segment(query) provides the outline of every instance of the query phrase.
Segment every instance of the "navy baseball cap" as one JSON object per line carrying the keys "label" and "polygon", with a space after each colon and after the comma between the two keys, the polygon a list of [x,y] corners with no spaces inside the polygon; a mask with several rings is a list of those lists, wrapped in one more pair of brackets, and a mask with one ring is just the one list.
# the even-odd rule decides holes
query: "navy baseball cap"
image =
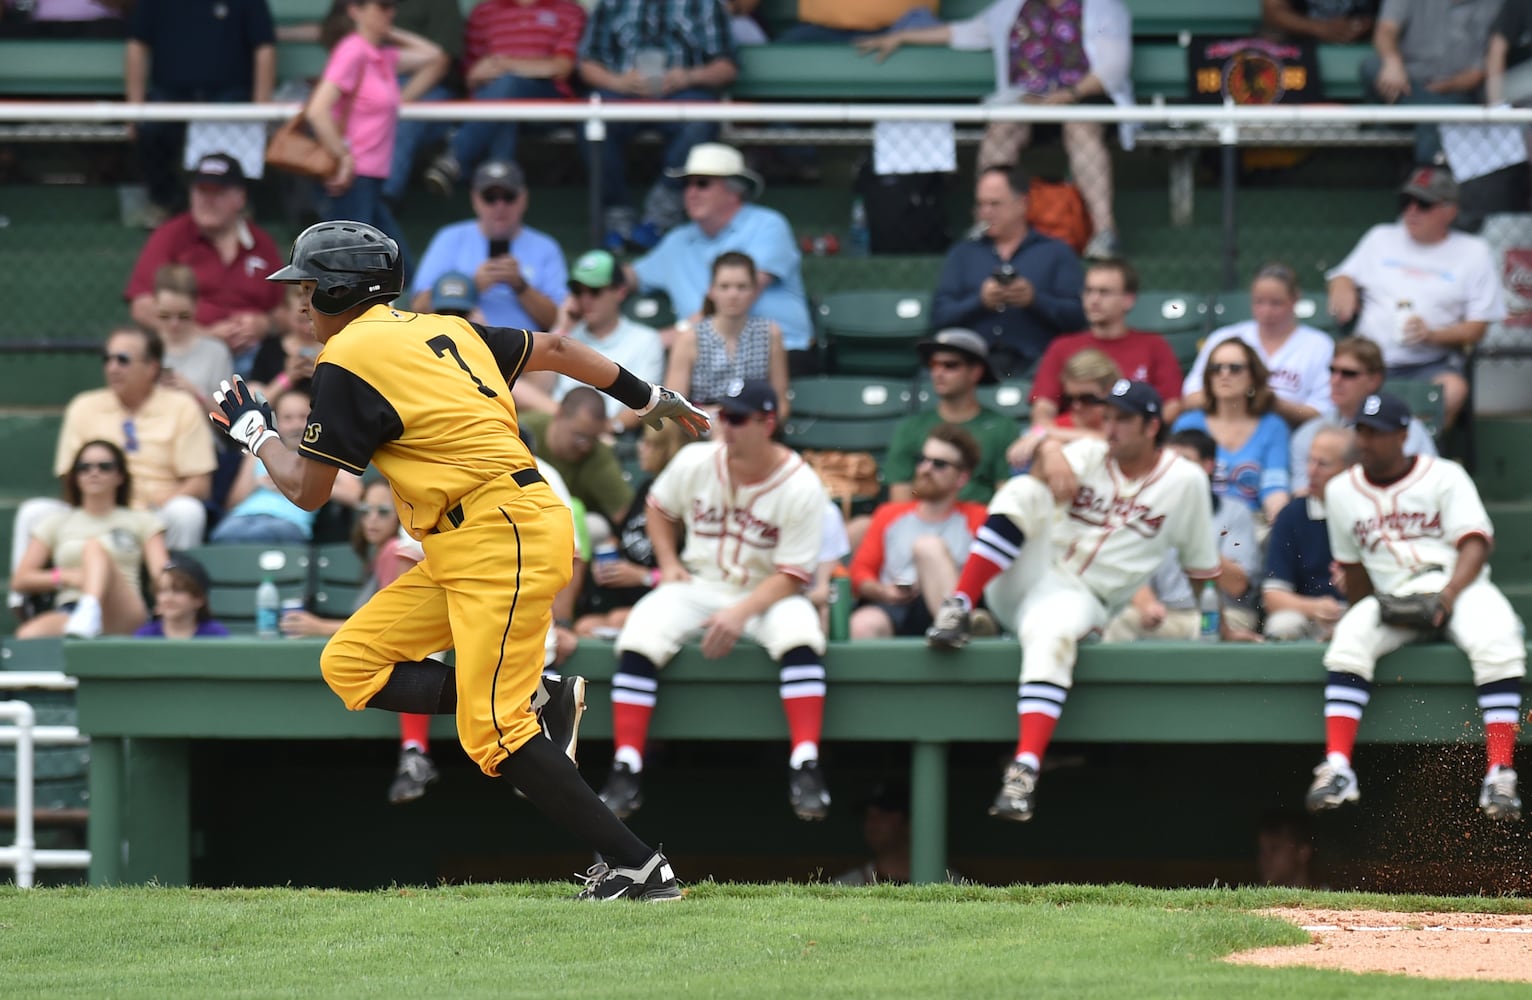
{"label": "navy baseball cap", "polygon": [[729,385],[726,395],[719,401],[720,410],[737,415],[751,415],[759,413],[775,413],[778,408],[778,401],[775,389],[768,380],[760,379],[736,380]]}
{"label": "navy baseball cap", "polygon": [[1401,398],[1385,393],[1366,396],[1354,422],[1380,431],[1389,432],[1406,430],[1409,426],[1412,416],[1410,408]]}
{"label": "navy baseball cap", "polygon": [[1162,417],[1163,410],[1161,396],[1155,388],[1147,383],[1123,379],[1119,379],[1113,385],[1104,402],[1123,412],[1148,417]]}

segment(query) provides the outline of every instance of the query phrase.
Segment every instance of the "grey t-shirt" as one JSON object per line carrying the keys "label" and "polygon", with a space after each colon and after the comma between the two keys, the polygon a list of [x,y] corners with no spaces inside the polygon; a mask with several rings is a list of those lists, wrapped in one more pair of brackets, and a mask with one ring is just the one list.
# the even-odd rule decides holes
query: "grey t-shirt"
{"label": "grey t-shirt", "polygon": [[205,396],[210,397],[218,388],[221,381],[230,377],[234,371],[234,363],[228,347],[221,341],[205,336],[197,336],[183,351],[171,352],[167,346],[163,364],[165,369],[175,371],[183,376]]}
{"label": "grey t-shirt", "polygon": [[1378,19],[1400,24],[1399,51],[1410,79],[1427,82],[1442,79],[1484,64],[1490,32],[1504,0],[1384,0]]}

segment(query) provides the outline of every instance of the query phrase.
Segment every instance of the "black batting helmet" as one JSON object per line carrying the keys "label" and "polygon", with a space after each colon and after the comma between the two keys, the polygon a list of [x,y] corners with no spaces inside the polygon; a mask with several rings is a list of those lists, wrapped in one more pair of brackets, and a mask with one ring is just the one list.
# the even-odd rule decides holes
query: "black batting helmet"
{"label": "black batting helmet", "polygon": [[338,315],[360,304],[391,301],[400,294],[403,284],[403,262],[397,242],[375,227],[359,222],[334,221],[315,224],[302,232],[293,242],[289,265],[268,276],[267,280],[282,283],[296,283],[311,280],[317,283],[310,306],[323,315]]}

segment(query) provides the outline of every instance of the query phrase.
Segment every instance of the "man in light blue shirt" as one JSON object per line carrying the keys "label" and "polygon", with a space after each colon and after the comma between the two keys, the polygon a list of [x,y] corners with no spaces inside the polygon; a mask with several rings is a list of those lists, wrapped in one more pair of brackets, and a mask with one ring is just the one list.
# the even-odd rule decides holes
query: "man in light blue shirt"
{"label": "man in light blue shirt", "polygon": [[549,235],[522,224],[530,197],[519,166],[504,160],[483,163],[473,175],[472,202],[476,218],[445,226],[435,234],[413,276],[411,307],[417,311],[429,311],[434,282],[451,271],[471,275],[478,290],[478,304],[488,325],[533,330],[549,330],[556,321],[559,305],[567,296],[567,268],[561,248]]}
{"label": "man in light blue shirt", "polygon": [[[662,290],[669,296],[681,329],[699,312],[712,279],[712,263],[720,255],[733,250],[750,255],[761,275],[762,289],[750,313],[777,322],[788,352],[806,352],[813,346],[813,328],[801,273],[801,256],[787,219],[776,211],[747,202],[763,191],[763,178],[746,167],[740,152],[724,144],[704,143],[693,147],[684,167],[670,173],[685,180],[685,208],[690,222],[669,232],[653,250],[632,265],[638,287],[644,290]],[[667,347],[674,338],[674,329],[662,332]],[[807,355],[791,354],[796,362]]]}

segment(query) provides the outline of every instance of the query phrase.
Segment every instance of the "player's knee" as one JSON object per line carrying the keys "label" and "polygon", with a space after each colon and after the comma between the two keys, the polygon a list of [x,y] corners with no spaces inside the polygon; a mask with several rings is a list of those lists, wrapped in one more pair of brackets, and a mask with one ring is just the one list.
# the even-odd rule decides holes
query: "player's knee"
{"label": "player's knee", "polygon": [[892,636],[893,629],[887,613],[875,606],[865,606],[853,612],[849,625],[850,639],[888,638]]}

